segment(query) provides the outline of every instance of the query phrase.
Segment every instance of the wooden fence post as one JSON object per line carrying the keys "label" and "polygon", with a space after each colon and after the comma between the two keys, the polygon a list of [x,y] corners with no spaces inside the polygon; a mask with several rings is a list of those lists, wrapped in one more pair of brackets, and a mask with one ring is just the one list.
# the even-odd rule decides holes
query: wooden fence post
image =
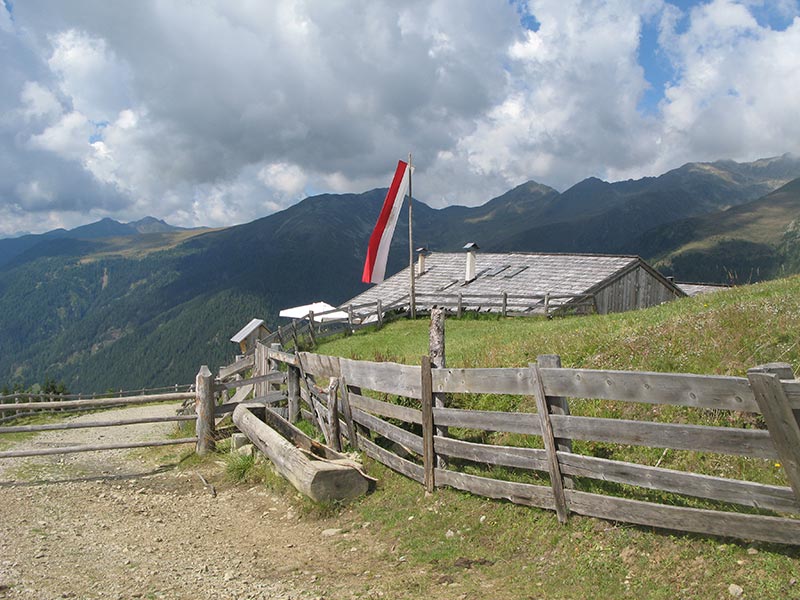
{"label": "wooden fence post", "polygon": [[566,523],[569,511],[564,490],[564,486],[557,455],[557,450],[543,385],[537,363],[530,363],[529,367],[532,373],[534,394],[542,429],[542,436],[548,459],[548,464],[556,511],[559,522]]}
{"label": "wooden fence post", "polygon": [[376,302],[376,310],[377,316],[378,326],[379,330],[383,325],[383,317],[382,302],[379,298]]}
{"label": "wooden fence post", "polygon": [[292,423],[296,423],[300,415],[300,371],[298,367],[289,365],[287,375],[288,420]]}
{"label": "wooden fence post", "polygon": [[359,448],[357,431],[352,416],[352,411],[349,396],[349,388],[346,380],[343,376],[340,380],[341,406],[342,413],[347,427],[347,435],[349,440],[349,444],[353,449],[358,450]]}
{"label": "wooden fence post", "polygon": [[462,317],[463,309],[463,295],[460,291],[458,294],[457,307],[457,318],[461,318]]}
{"label": "wooden fence post", "polygon": [[[438,307],[434,306],[431,310],[431,321],[429,335],[429,355],[432,368],[446,368],[445,343],[445,311],[443,307]],[[446,395],[443,393],[435,393],[433,396],[433,405],[437,408],[444,408],[446,404]],[[448,427],[437,427],[435,429],[435,435],[443,437],[448,437]],[[438,468],[446,468],[447,465],[446,460],[443,456],[437,456],[436,464]]]}
{"label": "wooden fence post", "polygon": [[[280,363],[278,360],[270,358],[267,362],[267,370],[265,373],[269,371],[278,371]],[[280,382],[273,382],[268,384],[267,385],[267,391],[271,390],[274,391],[280,390]],[[270,343],[270,350],[278,352],[282,351],[282,346],[278,343]]]}
{"label": "wooden fence post", "polygon": [[328,390],[328,420],[331,437],[331,447],[338,452],[342,451],[341,436],[341,431],[339,418],[338,395],[338,390],[340,383],[337,378],[332,378]]}
{"label": "wooden fence post", "polygon": [[544,302],[544,313],[547,318],[549,311],[550,298],[550,294],[548,291],[545,295]]}
{"label": "wooden fence post", "polygon": [[317,345],[316,338],[314,328],[314,312],[309,310],[308,316],[309,326],[308,324],[309,330],[309,335],[312,346],[314,349]]}
{"label": "wooden fence post", "polygon": [[503,292],[502,297],[502,308],[501,313],[504,318],[507,316],[507,306],[508,296],[507,292]]}
{"label": "wooden fence post", "polygon": [[[258,377],[266,374],[268,370],[267,348],[259,341],[255,341],[254,361],[254,365],[252,373],[252,377]],[[265,383],[256,383],[254,387],[253,394],[254,397],[260,397],[266,395],[267,387]]]}
{"label": "wooden fence post", "polygon": [[[546,396],[545,399],[549,414],[562,415],[569,415],[570,413],[567,398],[565,397]],[[561,360],[559,355],[539,355],[537,358],[537,363],[540,368],[562,368]],[[566,438],[555,438],[556,449],[559,451],[572,453],[572,444],[570,439]],[[574,481],[571,476],[564,476],[564,485],[571,490],[574,486]]]}
{"label": "wooden fence post", "polygon": [[204,455],[215,450],[215,442],[214,437],[215,431],[213,377],[207,365],[203,365],[196,377],[196,395],[195,408],[197,416],[196,427],[196,434],[197,438],[196,449],[197,454]]}
{"label": "wooden fence post", "polygon": [[421,402],[422,424],[424,480],[426,492],[433,493],[435,486],[435,474],[436,458],[434,442],[433,393],[432,384],[431,358],[423,355],[421,365]]}
{"label": "wooden fence post", "polygon": [[793,379],[793,373],[790,365],[783,363],[772,363],[748,370],[748,379],[761,412],[768,427],[769,433],[796,499],[800,503],[800,426],[782,385],[780,379]]}

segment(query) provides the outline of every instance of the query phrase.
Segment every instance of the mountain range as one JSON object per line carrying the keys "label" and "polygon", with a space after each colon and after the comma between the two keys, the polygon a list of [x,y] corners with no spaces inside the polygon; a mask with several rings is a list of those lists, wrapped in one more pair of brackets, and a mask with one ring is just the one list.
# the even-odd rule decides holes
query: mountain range
{"label": "mountain range", "polygon": [[[321,300],[337,305],[367,288],[359,281],[367,242],[387,191],[379,189],[359,194],[326,194],[310,197],[285,210],[243,225],[214,230],[177,228],[152,218],[126,224],[107,219],[68,231],[61,230],[0,241],[0,386],[54,379],[64,381],[71,390],[86,392],[190,382],[202,363],[215,368],[228,361],[237,349],[226,340],[253,317],[263,318],[274,328],[280,308]],[[788,155],[746,163],[727,161],[688,164],[657,177],[609,183],[590,177],[562,193],[531,180],[478,207],[455,206],[436,210],[417,200],[414,207],[414,242],[432,250],[452,251],[473,240],[484,250],[624,253],[639,254],[679,280],[745,282],[800,270],[800,159]],[[407,264],[407,227],[397,226],[387,272],[392,273]]]}

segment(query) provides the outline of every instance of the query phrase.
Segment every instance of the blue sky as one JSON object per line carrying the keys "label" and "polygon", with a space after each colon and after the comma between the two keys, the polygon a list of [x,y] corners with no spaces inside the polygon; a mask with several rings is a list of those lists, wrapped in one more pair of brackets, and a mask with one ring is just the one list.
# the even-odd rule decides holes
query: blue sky
{"label": "blue sky", "polygon": [[800,15],[797,0],[409,0],[405,2],[278,0],[262,3],[228,0],[110,3],[105,0],[0,2],[0,235],[75,226],[107,216],[131,221],[149,214],[179,225],[226,225],[248,221],[286,207],[315,192],[358,192],[387,185],[397,159],[413,152],[416,166],[415,195],[434,206],[482,203],[531,178],[562,190],[591,175],[610,180],[656,175],[690,161],[747,160],[800,151],[800,121],[795,100],[800,94]]}

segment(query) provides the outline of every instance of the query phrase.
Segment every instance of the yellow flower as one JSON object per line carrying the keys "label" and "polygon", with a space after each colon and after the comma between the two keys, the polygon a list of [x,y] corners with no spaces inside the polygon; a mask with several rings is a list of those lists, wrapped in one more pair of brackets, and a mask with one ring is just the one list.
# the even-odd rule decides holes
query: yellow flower
{"label": "yellow flower", "polygon": [[774,466],[777,468],[780,468],[782,466],[780,462],[776,462],[775,464],[774,462]]}

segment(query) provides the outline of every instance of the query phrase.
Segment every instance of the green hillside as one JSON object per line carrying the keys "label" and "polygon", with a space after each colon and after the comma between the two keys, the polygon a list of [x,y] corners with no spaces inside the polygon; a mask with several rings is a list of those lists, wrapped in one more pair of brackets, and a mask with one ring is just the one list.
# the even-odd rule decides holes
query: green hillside
{"label": "green hillside", "polygon": [[[367,521],[392,548],[391,559],[407,561],[421,573],[393,592],[403,598],[411,588],[421,597],[486,597],[487,588],[495,598],[728,598],[742,590],[745,598],[796,598],[799,549],[678,533],[572,516],[566,526],[559,525],[553,513],[441,488],[428,497],[419,484],[370,461],[369,471],[379,478],[378,490],[342,512],[337,527],[359,527]],[[523,366],[542,353],[560,353],[565,366],[743,375],[750,366],[779,360],[800,368],[800,277],[793,277],[668,303],[655,308],[625,314],[548,320],[484,318],[449,319],[445,322],[448,366],[483,367]],[[428,320],[393,322],[380,331],[365,332],[321,344],[319,352],[346,357],[417,364],[427,349]],[[681,452],[641,452],[633,448],[596,444],[578,451],[617,458],[634,453],[639,462],[785,485],[782,470],[771,461],[697,456],[681,459]],[[481,395],[453,397],[455,404],[483,409],[532,410],[526,399]],[[648,418],[714,422],[716,411],[680,410],[655,414],[647,404]],[[575,414],[613,415],[619,403],[569,401]],[[741,414],[734,426],[758,426]],[[628,487],[624,493],[637,498],[637,489]]]}
{"label": "green hillside", "polygon": [[[557,319],[482,317],[446,320],[448,367],[504,367],[525,366],[539,354],[560,354],[564,366],[580,368],[629,369],[732,375],[744,375],[747,369],[761,363],[780,361],[800,366],[800,276],[787,278],[674,301],[654,308],[626,313]],[[428,321],[424,320],[393,322],[381,331],[354,335],[325,343],[319,351],[355,359],[386,360],[414,364],[427,352]]]}
{"label": "green hillside", "polygon": [[760,199],[719,212],[678,221],[656,229],[641,238],[637,244],[642,255],[653,260],[659,269],[682,280],[746,283],[795,272],[797,254],[796,231],[800,215],[800,179],[796,179]]}

